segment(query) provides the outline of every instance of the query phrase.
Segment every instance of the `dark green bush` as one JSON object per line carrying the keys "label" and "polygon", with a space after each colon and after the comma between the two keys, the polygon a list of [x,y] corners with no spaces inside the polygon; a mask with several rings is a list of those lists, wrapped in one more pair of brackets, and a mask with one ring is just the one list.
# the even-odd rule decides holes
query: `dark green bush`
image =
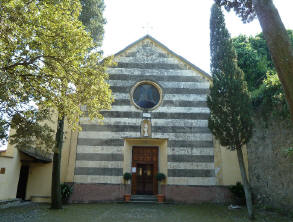
{"label": "dark green bush", "polygon": [[126,182],[127,181],[132,179],[132,174],[128,172],[127,172],[123,174],[123,178]]}
{"label": "dark green bush", "polygon": [[245,199],[245,194],[243,186],[240,182],[237,182],[236,185],[230,186],[229,189],[233,194],[236,200],[237,200],[237,204],[245,204],[246,200]]}
{"label": "dark green bush", "polygon": [[72,185],[66,184],[61,184],[61,194],[63,203],[66,203],[69,199],[73,191],[73,189]]}
{"label": "dark green bush", "polygon": [[166,178],[165,174],[161,173],[157,173],[156,177],[157,181],[161,182],[162,181],[166,179]]}

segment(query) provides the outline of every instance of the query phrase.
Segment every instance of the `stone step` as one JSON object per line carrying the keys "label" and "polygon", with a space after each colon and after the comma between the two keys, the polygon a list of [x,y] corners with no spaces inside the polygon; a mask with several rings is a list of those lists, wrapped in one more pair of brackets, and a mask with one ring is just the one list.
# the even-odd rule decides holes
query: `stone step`
{"label": "stone step", "polygon": [[155,195],[131,195],[131,202],[157,202],[157,199]]}

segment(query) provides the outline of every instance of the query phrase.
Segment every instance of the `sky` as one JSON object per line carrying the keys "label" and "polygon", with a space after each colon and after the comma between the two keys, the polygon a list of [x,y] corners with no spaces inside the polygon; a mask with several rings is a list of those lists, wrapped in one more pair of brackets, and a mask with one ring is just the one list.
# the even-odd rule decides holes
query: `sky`
{"label": "sky", "polygon": [[[150,35],[165,45],[171,50],[210,74],[210,51],[209,47],[210,35],[209,25],[210,13],[210,9],[214,1],[212,0],[104,0],[106,8],[104,14],[108,23],[104,26],[105,32],[103,46],[104,55],[107,56],[116,53],[135,41],[147,34]],[[238,36],[240,34],[251,35],[255,35],[261,32],[260,24],[256,19],[252,22],[248,24],[243,24],[240,19],[233,12],[225,13],[226,25],[232,37]],[[293,0],[274,0],[274,3],[278,10],[284,24],[287,29],[293,29]]]}

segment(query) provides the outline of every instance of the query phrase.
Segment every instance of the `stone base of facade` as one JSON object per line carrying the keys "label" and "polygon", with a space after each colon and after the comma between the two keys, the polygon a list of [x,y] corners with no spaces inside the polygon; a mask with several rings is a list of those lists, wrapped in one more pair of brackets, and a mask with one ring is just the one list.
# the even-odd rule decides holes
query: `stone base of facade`
{"label": "stone base of facade", "polygon": [[[172,185],[162,185],[161,193],[164,194],[167,202],[190,203],[202,203],[206,202],[219,203],[226,203],[232,201],[232,195],[228,188],[224,186],[194,186]],[[73,189],[74,187],[73,193],[70,200],[71,203],[79,203],[100,202],[104,202],[119,201],[123,200],[124,193],[130,194],[130,185],[116,184],[74,184]]]}
{"label": "stone base of facade", "polygon": [[227,203],[232,202],[232,195],[228,187],[222,186],[194,186],[172,185],[168,185],[166,186],[162,186],[162,190],[163,194],[165,194],[167,203],[168,202],[193,203],[203,203],[207,202],[216,203]]}
{"label": "stone base of facade", "polygon": [[71,204],[72,203],[83,203],[94,202],[115,201],[122,200],[124,194],[125,186],[126,185],[120,184],[74,184],[73,189],[73,193],[70,199]]}

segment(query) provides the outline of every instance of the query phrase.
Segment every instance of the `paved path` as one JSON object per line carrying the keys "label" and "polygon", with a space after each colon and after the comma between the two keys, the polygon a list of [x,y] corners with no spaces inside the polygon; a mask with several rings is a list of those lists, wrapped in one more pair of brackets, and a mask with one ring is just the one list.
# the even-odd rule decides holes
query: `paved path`
{"label": "paved path", "polygon": [[[0,209],[0,222],[67,222],[65,221],[74,222],[78,221],[85,222],[96,222],[100,221],[105,222],[154,222],[248,222],[246,211],[245,209],[237,210],[228,210],[227,206],[211,204],[195,205],[173,204],[137,204],[113,203],[109,204],[105,203],[100,203],[96,204],[76,204],[64,206],[62,210],[50,210],[48,204],[28,204],[17,207],[12,207],[4,209]],[[258,212],[256,222],[292,222],[293,220],[276,214],[270,213]]]}

